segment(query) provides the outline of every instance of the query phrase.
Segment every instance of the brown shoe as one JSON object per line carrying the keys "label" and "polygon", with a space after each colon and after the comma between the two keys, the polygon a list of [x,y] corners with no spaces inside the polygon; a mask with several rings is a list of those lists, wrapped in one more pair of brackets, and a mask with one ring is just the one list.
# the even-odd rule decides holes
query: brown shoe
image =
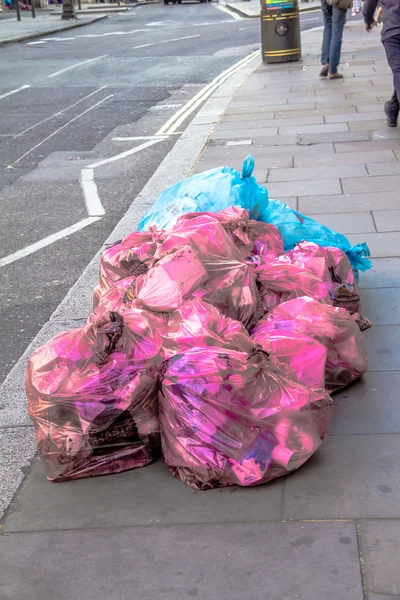
{"label": "brown shoe", "polygon": [[322,67],[320,73],[320,77],[328,77],[329,65],[322,65]]}
{"label": "brown shoe", "polygon": [[333,80],[337,79],[341,79],[343,78],[343,74],[337,72],[335,73],[329,73],[328,78],[328,79]]}

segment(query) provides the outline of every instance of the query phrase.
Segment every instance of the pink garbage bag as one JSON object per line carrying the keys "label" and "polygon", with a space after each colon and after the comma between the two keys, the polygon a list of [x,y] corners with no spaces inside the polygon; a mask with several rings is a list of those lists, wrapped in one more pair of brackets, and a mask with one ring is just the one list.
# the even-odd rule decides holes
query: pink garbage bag
{"label": "pink garbage bag", "polygon": [[331,392],[346,386],[363,375],[368,369],[367,355],[364,338],[357,324],[358,314],[351,315],[346,309],[326,305],[307,297],[300,297],[279,305],[257,325],[258,331],[293,331],[313,337],[325,345],[327,349],[327,356],[325,376],[325,388]]}
{"label": "pink garbage bag", "polygon": [[348,309],[352,313],[359,312],[360,306],[360,297],[353,270],[350,262],[346,254],[340,248],[327,246],[323,247],[311,242],[305,241],[296,244],[294,249],[282,255],[280,260],[297,265],[315,274],[318,278],[327,283],[333,301],[333,305]]}
{"label": "pink garbage bag", "polygon": [[33,353],[28,362],[26,381],[29,414],[34,422],[38,449],[49,480],[61,481],[111,473],[147,465],[160,454],[158,410],[158,370],[162,359],[160,355],[161,337],[142,311],[131,311],[123,316],[112,312],[100,317],[92,316],[85,326],[58,335]]}
{"label": "pink garbage bag", "polygon": [[290,330],[271,330],[265,317],[255,327],[252,331],[251,338],[255,344],[258,344],[266,351],[281,362],[289,366],[296,373],[296,381],[304,385],[312,388],[323,389],[325,386],[325,373],[327,357],[327,349],[321,342],[310,336]]}
{"label": "pink garbage bag", "polygon": [[147,232],[133,232],[124,239],[115,243],[110,246],[102,253],[100,261],[99,280],[94,291],[94,307],[97,306],[101,298],[114,283],[122,279],[143,274],[147,272],[150,263],[155,253],[163,238],[163,231],[158,231],[154,228],[150,228]]}
{"label": "pink garbage bag", "polygon": [[[166,234],[164,241],[157,251],[155,256],[156,260],[187,245],[191,247],[205,269],[207,277],[200,280],[191,291],[192,296],[199,298],[215,306],[226,316],[240,321],[248,328],[255,324],[263,315],[263,311],[254,276],[254,266],[247,264],[241,252],[235,245],[220,223],[215,219],[213,215],[201,214],[189,219],[180,219],[171,231]],[[138,287],[143,277],[139,277],[137,283]],[[189,281],[195,282],[194,275]],[[143,279],[151,276],[149,272]],[[172,307],[164,308],[170,311]]]}
{"label": "pink garbage bag", "polygon": [[164,459],[171,473],[196,490],[232,485],[251,486],[261,484],[297,469],[317,450],[326,432],[331,416],[332,400],[323,390],[311,390],[287,377],[287,367],[275,361],[260,349],[248,353],[218,348],[197,348],[176,356],[165,364],[160,395],[160,422]]}
{"label": "pink garbage bag", "polygon": [[326,304],[332,304],[327,284],[312,273],[297,265],[284,262],[280,260],[276,260],[270,262],[262,263],[255,271],[257,279],[258,288],[263,304],[264,312],[268,312],[281,303],[302,296],[308,296]]}
{"label": "pink garbage bag", "polygon": [[217,308],[196,298],[183,303],[181,308],[165,315],[164,328],[160,322],[158,328],[163,340],[163,356],[170,357],[196,347],[207,347],[212,346],[250,352],[254,345],[242,323],[224,316]]}
{"label": "pink garbage bag", "polygon": [[282,238],[276,227],[270,224],[250,219],[249,214],[247,210],[237,206],[232,206],[228,208],[215,213],[189,213],[179,218],[178,223],[193,219],[201,215],[206,215],[220,222],[225,230],[236,246],[241,252],[244,258],[251,256],[262,256],[266,259],[271,259],[275,258],[284,252],[284,248]]}
{"label": "pink garbage bag", "polygon": [[151,269],[144,275],[137,277],[136,282],[135,294],[138,301],[138,305],[151,310],[162,312],[171,311],[182,306],[185,299],[208,278],[207,272],[197,254],[190,246],[181,246],[157,261]]}

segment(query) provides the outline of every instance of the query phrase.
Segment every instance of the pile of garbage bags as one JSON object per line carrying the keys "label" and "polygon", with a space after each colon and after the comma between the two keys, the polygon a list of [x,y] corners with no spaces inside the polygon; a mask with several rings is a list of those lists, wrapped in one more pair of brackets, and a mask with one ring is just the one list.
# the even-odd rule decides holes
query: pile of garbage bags
{"label": "pile of garbage bags", "polygon": [[346,238],[276,201],[268,201],[268,192],[252,178],[253,158],[245,159],[242,174],[225,167],[193,176],[165,191],[142,220],[138,230],[105,249],[101,257],[99,279],[94,291],[93,311],[84,326],[59,334],[31,355],[27,370],[28,411],[35,424],[38,451],[50,481],[61,481],[118,472],[145,466],[161,455],[172,474],[191,487],[201,490],[229,485],[254,486],[298,469],[319,447],[326,434],[332,414],[331,393],[349,385],[367,371],[367,355],[362,331],[372,324],[360,314],[360,296],[357,284],[359,271],[370,267],[366,244],[352,247]]}

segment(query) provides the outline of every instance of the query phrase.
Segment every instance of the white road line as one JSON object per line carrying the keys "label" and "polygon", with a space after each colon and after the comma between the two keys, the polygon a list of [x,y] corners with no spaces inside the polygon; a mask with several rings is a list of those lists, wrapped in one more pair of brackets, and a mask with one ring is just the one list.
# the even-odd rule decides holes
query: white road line
{"label": "white road line", "polygon": [[19,92],[23,90],[32,87],[29,85],[23,85],[21,87],[3,94],[1,95],[0,96],[0,100],[14,94]]}
{"label": "white road line", "polygon": [[239,28],[238,31],[250,30],[254,30],[259,28],[259,26],[258,24],[255,28],[255,26],[249,27]]}
{"label": "white road line", "polygon": [[244,20],[240,15],[232,11],[231,11],[226,7],[219,4],[215,4],[213,3],[214,8],[215,8],[225,13],[230,15],[233,19],[238,20]]}
{"label": "white road line", "polygon": [[[112,141],[124,141],[122,142],[128,141],[149,140],[160,139],[160,136],[131,136],[127,137],[116,137],[112,138]],[[169,137],[167,136],[162,136],[165,137]]]}
{"label": "white road line", "polygon": [[39,41],[29,42],[25,45],[36,45],[43,44],[46,42],[43,40]]}
{"label": "white road line", "polygon": [[254,58],[259,53],[259,49],[238,62],[215,78],[207,85],[203,88],[179,110],[156,132],[155,136],[175,133],[178,128],[195,109],[221,85],[237,70],[242,66]]}
{"label": "white road line", "polygon": [[126,157],[134,154],[144,149],[160,142],[167,138],[164,137],[159,137],[148,141],[136,147],[119,154],[92,164],[87,167],[88,168],[94,169],[100,166],[114,162],[115,162]]}
{"label": "white road line", "polygon": [[16,160],[10,165],[6,168],[13,168],[11,167],[19,162],[33,151],[39,147],[55,135],[61,131],[66,127],[78,119],[104,102],[110,98],[114,96],[114,94],[111,94],[90,107],[75,117],[59,128],[40,142],[33,147]]}
{"label": "white road line", "polygon": [[99,60],[108,56],[109,55],[104,55],[91,59],[86,60],[71,66],[65,68],[48,75],[47,77],[50,78],[55,77],[70,70],[89,63]]}
{"label": "white road line", "polygon": [[48,236],[37,242],[3,258],[0,259],[0,268],[8,265],[37,251],[86,227],[99,220],[101,217],[89,217],[81,221],[52,235]]}
{"label": "white road line", "polygon": [[68,110],[75,107],[80,103],[89,98],[93,95],[106,88],[108,86],[103,86],[96,90],[69,106],[64,109],[37,123],[29,127],[20,133],[15,135],[14,137],[18,137],[23,135],[27,132],[48,121],[62,114]]}
{"label": "white road line", "polygon": [[176,38],[166,40],[162,40],[158,42],[155,42],[136,46],[131,49],[138,49],[157,45],[162,44],[178,41],[200,37],[199,33],[198,35],[187,36]]}
{"label": "white road line", "polygon": [[81,170],[80,183],[84,196],[85,203],[89,217],[99,217],[104,216],[105,212],[98,194],[97,186],[94,180],[94,170],[91,168],[86,168]]}

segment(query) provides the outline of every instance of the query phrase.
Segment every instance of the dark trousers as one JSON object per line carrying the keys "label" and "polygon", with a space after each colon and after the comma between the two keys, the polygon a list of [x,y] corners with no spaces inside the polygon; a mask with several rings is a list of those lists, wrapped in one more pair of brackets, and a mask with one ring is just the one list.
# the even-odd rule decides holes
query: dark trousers
{"label": "dark trousers", "polygon": [[387,112],[389,117],[397,118],[400,108],[399,100],[400,98],[400,36],[395,36],[387,39],[383,42],[389,66],[392,70],[394,83],[394,90],[393,95],[387,106]]}

